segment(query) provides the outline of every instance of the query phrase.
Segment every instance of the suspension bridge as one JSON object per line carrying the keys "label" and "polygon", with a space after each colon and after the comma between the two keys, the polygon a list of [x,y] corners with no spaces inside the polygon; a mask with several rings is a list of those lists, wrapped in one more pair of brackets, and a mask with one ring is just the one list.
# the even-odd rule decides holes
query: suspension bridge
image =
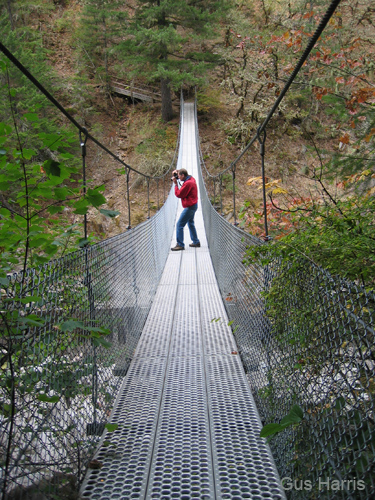
{"label": "suspension bridge", "polygon": [[[231,498],[285,498],[270,451],[263,438],[259,437],[261,426],[255,405],[218,287],[209,253],[201,207],[196,214],[196,225],[201,247],[178,252],[169,252],[165,267],[131,364],[108,422],[119,425],[116,431],[104,434],[95,456],[102,468],[89,471],[82,488],[82,498],[164,498],[198,499]],[[184,106],[178,166],[198,178],[198,158],[194,111],[194,104],[188,103]]]}
{"label": "suspension bridge", "polygon": [[[8,276],[9,284],[2,289],[1,308],[2,344],[0,427],[2,500],[43,499],[166,499],[262,499],[307,498],[369,500],[375,496],[374,393],[374,292],[335,276],[301,258],[287,283],[288,295],[281,293],[285,286],[285,263],[275,260],[264,266],[244,260],[249,247],[264,243],[225,220],[211,204],[203,178],[204,163],[200,150],[196,103],[182,102],[178,153],[170,168],[185,168],[198,180],[199,198],[196,225],[201,248],[190,248],[185,233],[186,250],[171,252],[181,207],[172,189],[156,215],[124,233],[83,248],[42,266]],[[265,127],[340,0],[334,0],[278,99],[251,142],[231,166],[234,181],[236,164],[256,140],[260,142],[264,175]],[[0,49],[79,130],[83,160],[88,138],[125,166],[127,174],[132,170],[77,123],[0,42]],[[263,292],[270,292],[282,302],[283,318],[272,318],[264,303]],[[265,423],[280,427],[269,444],[259,434]],[[108,344],[95,334],[97,324],[108,328]],[[62,330],[55,327],[74,318],[73,327]],[[31,316],[40,320],[24,326],[23,318]],[[301,413],[290,413],[297,406]]]}

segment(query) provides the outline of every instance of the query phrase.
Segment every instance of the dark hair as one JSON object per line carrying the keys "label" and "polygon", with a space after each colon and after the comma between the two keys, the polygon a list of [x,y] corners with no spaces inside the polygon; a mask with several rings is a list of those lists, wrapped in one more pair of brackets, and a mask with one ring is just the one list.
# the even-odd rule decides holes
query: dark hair
{"label": "dark hair", "polygon": [[183,174],[186,178],[188,175],[188,173],[186,169],[183,168],[179,170],[179,174]]}

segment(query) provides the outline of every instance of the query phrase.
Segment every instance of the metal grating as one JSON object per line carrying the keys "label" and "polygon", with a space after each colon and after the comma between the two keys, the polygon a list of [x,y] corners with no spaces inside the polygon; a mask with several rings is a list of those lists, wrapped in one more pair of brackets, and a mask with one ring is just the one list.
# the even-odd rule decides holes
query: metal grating
{"label": "metal grating", "polygon": [[171,353],[176,356],[187,355],[198,355],[202,353],[202,349],[200,341],[200,327],[198,296],[197,286],[187,285],[182,285],[178,290],[174,322],[174,334],[171,343]]}
{"label": "metal grating", "polygon": [[150,477],[150,481],[147,498],[154,499],[173,499],[190,500],[194,498],[205,500],[214,498],[214,491],[212,467],[210,435],[207,406],[204,371],[202,357],[170,357],[164,391]]}
{"label": "metal grating", "polygon": [[260,500],[266,498],[271,498],[275,500],[284,498],[278,480],[275,476],[275,467],[269,450],[263,440],[259,438],[261,426],[255,405],[238,355],[218,356],[207,357],[206,362],[208,378],[208,393],[212,433],[214,463],[217,480],[217,498],[236,500],[240,500],[248,498]]}
{"label": "metal grating", "polygon": [[84,484],[81,498],[89,498],[93,500],[134,499],[144,498],[150,464],[153,441],[162,391],[162,385],[166,364],[166,358],[149,358],[146,363],[141,359],[134,359],[112,414],[111,423],[118,424],[118,428],[112,432],[107,432],[101,441],[100,448],[91,464],[90,472]]}
{"label": "metal grating", "polygon": [[181,259],[181,253],[175,252],[177,253],[170,253],[168,257],[167,263],[165,267],[161,278],[160,285],[166,285],[177,284],[179,276],[179,272]]}
{"label": "metal grating", "polygon": [[138,344],[135,356],[144,357],[167,356],[170,339],[170,333],[172,326],[174,310],[174,304],[177,291],[177,284],[171,286],[163,285],[159,286],[153,304],[151,312],[146,321],[141,338]]}
{"label": "metal grating", "polygon": [[[211,284],[217,284],[217,282],[214,270],[209,252],[203,248],[199,250],[196,256],[197,258],[197,271],[199,283],[205,284],[203,283]],[[207,246],[207,242],[205,245]]]}
{"label": "metal grating", "polygon": [[179,284],[184,285],[196,285],[197,281],[197,277],[195,272],[195,256],[194,252],[185,250],[184,258],[182,259],[181,264],[180,275],[179,280]]}
{"label": "metal grating", "polygon": [[200,285],[200,304],[201,320],[202,336],[204,340],[204,347],[206,355],[223,354],[230,354],[238,350],[236,344],[232,331],[228,325],[229,321],[216,283],[209,285]]}

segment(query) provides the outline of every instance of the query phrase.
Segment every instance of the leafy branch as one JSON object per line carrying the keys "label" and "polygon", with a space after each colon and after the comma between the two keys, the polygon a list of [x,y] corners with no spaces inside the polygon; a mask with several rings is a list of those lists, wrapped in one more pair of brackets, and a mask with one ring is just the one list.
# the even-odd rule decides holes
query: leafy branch
{"label": "leafy branch", "polygon": [[267,424],[262,428],[260,433],[260,437],[267,437],[268,442],[277,434],[292,426],[295,427],[303,421],[304,417],[302,409],[297,405],[293,405],[289,413],[278,423],[273,423]]}

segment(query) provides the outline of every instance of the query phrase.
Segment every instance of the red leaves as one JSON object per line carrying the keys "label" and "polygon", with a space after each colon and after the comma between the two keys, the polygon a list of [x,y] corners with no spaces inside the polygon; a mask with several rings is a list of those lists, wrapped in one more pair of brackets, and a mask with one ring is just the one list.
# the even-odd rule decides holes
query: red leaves
{"label": "red leaves", "polygon": [[342,144],[349,144],[349,140],[350,140],[349,134],[345,133],[342,137],[339,138],[341,139],[339,139]]}
{"label": "red leaves", "polygon": [[[248,41],[252,42],[252,41],[249,36],[245,36],[240,43],[236,45],[236,48],[241,48],[239,49],[244,50],[246,47],[246,42]],[[241,35],[237,34],[236,37],[238,38],[242,38]]]}
{"label": "red leaves", "polygon": [[313,87],[313,92],[317,100],[321,100],[323,96],[328,94],[328,90],[330,89],[323,87]]}
{"label": "red leaves", "polygon": [[[290,233],[293,232],[297,224],[295,214],[300,209],[304,210],[304,214],[308,214],[307,210],[312,202],[310,198],[304,197],[293,197],[283,195],[283,202],[282,204],[273,197],[273,203],[267,203],[266,207],[269,231],[273,238],[278,240]],[[264,214],[263,205],[261,205],[256,210],[250,209],[249,210],[246,215],[246,224],[249,228],[249,232],[261,238],[265,238],[264,229]]]}
{"label": "red leaves", "polygon": [[365,137],[365,141],[368,142],[371,140],[371,136],[372,138],[375,134],[375,128],[373,128],[369,131],[371,132]]}
{"label": "red leaves", "polygon": [[305,34],[302,29],[298,30],[292,30],[284,32],[284,34],[280,36],[273,35],[268,43],[269,45],[282,44],[286,45],[287,48],[294,48],[293,52],[297,52],[301,50],[302,46],[302,35]]}
{"label": "red leaves", "polygon": [[375,97],[375,89],[373,88],[360,88],[355,92],[353,94],[353,98],[355,98],[358,103],[363,103],[365,102],[372,97]]}
{"label": "red leaves", "polygon": [[314,16],[314,13],[315,12],[311,11],[307,13],[303,16],[303,19],[308,19]]}
{"label": "red leaves", "polygon": [[346,102],[347,108],[351,111],[355,113],[357,104],[362,104],[368,102],[374,102],[375,96],[375,89],[372,87],[363,87],[357,89],[353,91],[350,99]]}

